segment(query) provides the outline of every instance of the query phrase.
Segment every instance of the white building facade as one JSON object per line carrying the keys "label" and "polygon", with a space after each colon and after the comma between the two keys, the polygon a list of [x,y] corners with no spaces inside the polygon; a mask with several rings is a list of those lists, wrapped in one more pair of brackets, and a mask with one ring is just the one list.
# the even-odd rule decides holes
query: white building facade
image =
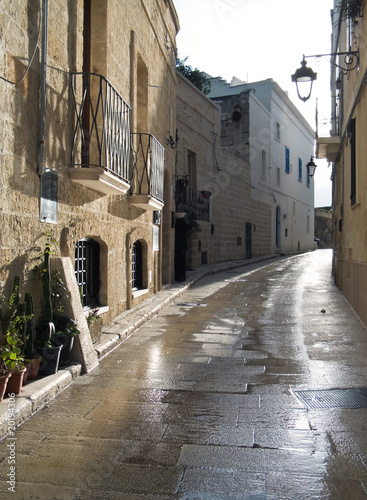
{"label": "white building facade", "polygon": [[272,79],[248,84],[234,78],[230,84],[219,78],[211,78],[211,90],[210,97],[222,106],[222,146],[250,162],[251,168],[251,198],[271,206],[271,232],[272,250],[276,253],[292,253],[314,249],[314,186],[307,167],[314,149],[314,131],[290,100],[285,92]]}

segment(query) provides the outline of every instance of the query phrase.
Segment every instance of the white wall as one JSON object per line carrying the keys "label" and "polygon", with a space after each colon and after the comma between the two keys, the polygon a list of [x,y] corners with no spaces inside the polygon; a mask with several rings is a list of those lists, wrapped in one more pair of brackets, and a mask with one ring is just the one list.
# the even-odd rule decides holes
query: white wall
{"label": "white wall", "polygon": [[[314,190],[313,179],[310,177],[310,186],[307,186],[307,166],[314,149],[314,133],[307,123],[275,82],[268,80],[261,83],[261,92],[252,92],[250,96],[250,148],[251,180],[253,187],[251,194],[253,198],[271,205],[273,214],[272,223],[272,244],[274,251],[291,252],[313,249],[314,231]],[[276,208],[280,207],[280,224],[279,228],[280,246],[276,247]],[[285,170],[286,145],[289,149],[290,155],[290,170],[288,175]],[[299,157],[302,161],[302,181],[299,180]],[[280,126],[280,139],[277,138],[277,122]],[[261,103],[257,96],[261,98]]]}

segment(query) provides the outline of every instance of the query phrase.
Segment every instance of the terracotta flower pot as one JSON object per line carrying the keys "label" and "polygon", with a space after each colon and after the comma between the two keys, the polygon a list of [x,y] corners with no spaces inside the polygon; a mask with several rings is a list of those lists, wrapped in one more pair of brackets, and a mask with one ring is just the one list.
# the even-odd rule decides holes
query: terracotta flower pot
{"label": "terracotta flower pot", "polygon": [[9,378],[6,391],[10,394],[12,393],[14,394],[18,394],[21,392],[21,388],[23,383],[23,379],[26,368],[21,369],[15,372],[12,372],[11,377]]}
{"label": "terracotta flower pot", "polygon": [[30,364],[31,363],[27,363],[25,367],[25,372],[23,378],[22,385],[25,385],[28,379]]}
{"label": "terracotta flower pot", "polygon": [[32,359],[29,366],[28,375],[28,380],[33,380],[37,378],[42,358],[40,355],[39,357],[35,358]]}
{"label": "terracotta flower pot", "polygon": [[0,402],[3,401],[4,395],[7,388],[9,377],[10,379],[11,374],[10,371],[9,373],[2,375],[0,375]]}

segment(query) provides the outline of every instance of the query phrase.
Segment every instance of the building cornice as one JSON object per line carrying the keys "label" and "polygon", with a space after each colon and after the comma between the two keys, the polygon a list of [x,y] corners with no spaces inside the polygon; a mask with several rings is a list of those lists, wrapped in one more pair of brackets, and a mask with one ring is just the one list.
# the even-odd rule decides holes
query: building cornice
{"label": "building cornice", "polygon": [[179,18],[176,9],[174,5],[173,0],[164,0],[168,6],[170,10],[174,24],[175,24],[176,32],[178,33],[180,29]]}

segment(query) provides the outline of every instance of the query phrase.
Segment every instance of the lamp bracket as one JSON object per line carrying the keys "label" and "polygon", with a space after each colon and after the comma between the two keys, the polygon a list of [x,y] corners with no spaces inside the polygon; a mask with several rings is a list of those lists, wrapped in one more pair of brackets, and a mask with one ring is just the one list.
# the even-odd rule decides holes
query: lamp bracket
{"label": "lamp bracket", "polygon": [[[338,52],[327,54],[323,54],[303,56],[304,59],[311,58],[329,57],[344,56],[344,62],[346,67],[339,65],[332,60],[330,62],[333,66],[340,68],[344,74],[353,70],[359,65],[359,50],[356,51]],[[350,68],[351,63],[354,65]],[[353,61],[355,57],[355,63]]]}

